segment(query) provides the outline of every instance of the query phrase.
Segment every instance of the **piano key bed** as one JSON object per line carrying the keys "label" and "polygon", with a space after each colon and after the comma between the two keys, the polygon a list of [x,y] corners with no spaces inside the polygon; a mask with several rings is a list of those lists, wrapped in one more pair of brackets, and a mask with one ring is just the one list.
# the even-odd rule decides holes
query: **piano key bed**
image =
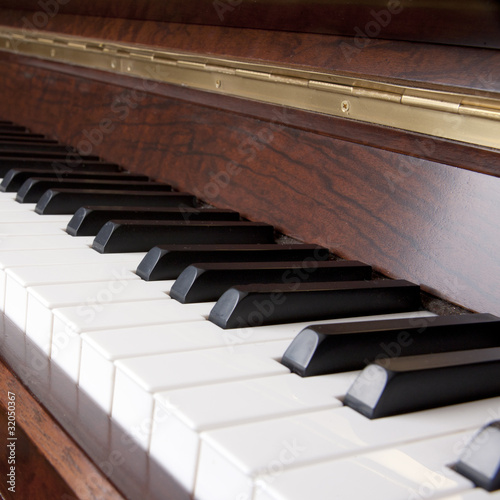
{"label": "piano key bed", "polygon": [[[0,308],[4,311],[1,354],[11,367],[20,366],[20,377],[48,407],[128,498],[195,498],[200,500],[421,499],[478,500],[500,498],[499,471],[498,423],[472,438],[481,427],[500,418],[499,319],[489,315],[438,316],[422,308],[418,286],[401,280],[371,279],[371,268],[359,262],[331,261],[326,250],[309,244],[276,245],[272,226],[242,221],[236,212],[200,208],[191,194],[171,192],[171,188],[128,173],[96,159],[72,172],[50,178],[50,154],[57,145],[36,139],[28,154],[13,142],[0,153],[0,177],[4,177],[0,195]],[[133,466],[117,462],[109,472],[109,457],[133,456]]]}

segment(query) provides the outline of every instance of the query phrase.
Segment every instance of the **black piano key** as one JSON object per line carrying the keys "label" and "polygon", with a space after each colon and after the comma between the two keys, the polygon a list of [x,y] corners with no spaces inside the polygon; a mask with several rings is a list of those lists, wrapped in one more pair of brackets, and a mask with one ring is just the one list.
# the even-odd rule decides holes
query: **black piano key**
{"label": "black piano key", "polygon": [[[20,147],[35,145],[47,146],[51,145],[54,146],[63,146],[58,141],[50,139],[40,138],[35,138],[23,136],[19,137],[5,137],[0,135],[0,146],[5,149],[16,149]],[[10,148],[7,146],[10,145]]]}
{"label": "black piano key", "polygon": [[274,228],[268,224],[248,222],[204,221],[109,221],[101,229],[94,240],[92,247],[100,253],[133,252],[147,251],[159,243],[168,244],[194,244],[204,241],[210,241],[214,244],[245,243],[269,243],[274,241]]}
{"label": "black piano key", "polygon": [[381,359],[367,366],[355,380],[344,399],[345,404],[371,419],[406,413],[493,397],[500,396],[500,348],[490,348],[423,355]]}
{"label": "black piano key", "polygon": [[[10,150],[2,150],[0,154],[2,158],[19,158],[34,159],[38,159],[65,160],[68,156],[76,154],[70,151],[56,152],[51,152],[40,150],[33,150],[29,151],[16,150],[14,146],[14,148]],[[92,155],[87,155],[83,158],[87,161],[98,161],[99,157]]]}
{"label": "black piano key", "polygon": [[19,143],[7,141],[0,141],[0,155],[3,150],[32,152],[30,151],[53,152],[63,152],[67,154],[69,152],[74,152],[70,147],[66,146],[56,143],[34,142],[27,142]]}
{"label": "black piano key", "polygon": [[174,208],[130,207],[107,207],[92,206],[88,207],[82,207],[75,212],[67,227],[68,234],[75,236],[95,236],[106,222],[113,219],[142,220],[192,220],[217,220],[236,221],[240,219],[239,213],[231,210],[219,209],[202,209],[190,207]]}
{"label": "black piano key", "polygon": [[0,134],[8,132],[29,133],[29,130],[25,127],[12,124],[0,124]]}
{"label": "black piano key", "polygon": [[45,137],[44,135],[40,134],[35,134],[23,132],[15,131],[0,131],[0,140],[9,140],[12,138],[16,139],[19,138],[24,140],[39,139],[44,139]]}
{"label": "black piano key", "polygon": [[25,181],[17,193],[16,200],[21,203],[37,203],[44,193],[49,189],[87,189],[113,191],[125,190],[129,190],[146,192],[151,191],[157,192],[164,191],[171,191],[171,186],[164,184],[153,182],[132,182],[127,180],[117,181],[86,180],[78,179],[67,179],[31,177]]}
{"label": "black piano key", "polygon": [[270,262],[260,263],[256,262],[236,263],[211,263],[193,264],[187,267],[176,280],[170,291],[170,296],[182,303],[216,301],[225,291],[233,286],[256,283],[291,283],[345,281],[366,280],[371,278],[372,267],[356,261],[337,261],[319,262],[311,260],[293,262]]}
{"label": "black piano key", "polygon": [[306,283],[289,285],[280,283],[236,286],[226,291],[216,303],[209,315],[209,320],[222,328],[226,329],[282,323],[316,320],[338,317],[360,316],[411,311],[421,308],[419,286],[404,280],[375,280],[369,281],[314,283],[310,284]]}
{"label": "black piano key", "polygon": [[56,178],[59,174],[67,172],[93,170],[107,172],[120,172],[122,169],[118,165],[111,163],[96,161],[69,161],[46,159],[24,158],[3,158],[0,152],[0,177],[4,177],[12,169],[22,169],[26,168],[52,172]]}
{"label": "black piano key", "polygon": [[352,323],[313,325],[306,328],[297,335],[283,355],[281,362],[292,371],[303,377],[361,369],[367,364],[379,358],[403,356],[481,348],[500,347],[500,318],[489,314],[469,314],[464,315],[367,321]]}
{"label": "black piano key", "polygon": [[59,142],[52,139],[46,139],[41,136],[37,137],[22,135],[15,135],[7,136],[0,134],[0,142],[3,144],[11,144],[14,146],[14,150],[17,146],[21,146],[24,144],[45,144],[60,145]]}
{"label": "black piano key", "polygon": [[493,491],[500,490],[500,421],[496,421],[484,426],[472,439],[466,447],[459,460],[452,468],[473,482],[475,485],[488,491]]}
{"label": "black piano key", "polygon": [[176,279],[184,269],[192,263],[203,262],[266,262],[289,261],[301,261],[305,259],[313,259],[317,261],[323,261],[328,259],[329,253],[327,249],[316,245],[298,244],[287,245],[269,244],[245,245],[224,245],[204,244],[200,245],[162,245],[151,248],[137,268],[137,274],[146,281]]}
{"label": "black piano key", "polygon": [[88,189],[50,189],[43,194],[35,208],[36,213],[43,215],[54,214],[74,214],[76,210],[85,205],[120,206],[176,207],[195,206],[196,202],[196,198],[188,193],[168,192],[120,191],[96,190]]}
{"label": "black piano key", "polygon": [[65,179],[98,180],[110,181],[115,180],[139,181],[144,182],[150,180],[146,175],[138,174],[133,174],[126,172],[110,172],[88,169],[84,171],[78,170],[58,173],[57,177],[53,171],[43,171],[36,169],[12,169],[8,171],[0,185],[0,191],[5,192],[15,192],[19,190],[24,182],[31,177],[42,178],[52,178],[56,177],[61,180]]}
{"label": "black piano key", "polygon": [[59,141],[49,139],[41,138],[42,137],[37,138],[22,136],[12,136],[8,137],[0,135],[0,142],[3,144],[8,144],[13,145],[11,149],[15,149],[19,146],[23,146],[25,144],[55,145],[60,145]]}

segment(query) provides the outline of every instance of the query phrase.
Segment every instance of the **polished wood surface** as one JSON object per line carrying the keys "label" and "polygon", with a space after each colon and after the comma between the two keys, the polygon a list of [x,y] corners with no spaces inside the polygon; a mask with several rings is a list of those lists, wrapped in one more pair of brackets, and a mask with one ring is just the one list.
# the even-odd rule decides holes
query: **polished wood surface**
{"label": "polished wood surface", "polygon": [[[16,472],[15,483],[6,482],[4,474],[0,486],[0,498],[7,500],[14,500],[18,498],[36,498],[40,500],[50,500],[57,498],[68,500],[75,498],[74,492],[69,487],[39,449],[27,435],[22,426],[18,426],[16,432],[17,440],[15,444],[16,462]],[[2,430],[1,435],[2,443],[6,443],[4,432],[7,428],[7,409],[0,405],[0,425]],[[16,385],[11,383],[14,377],[11,371],[7,371],[0,363],[0,372],[9,389]],[[7,462],[10,452],[0,454],[0,471],[7,473],[12,466]],[[2,383],[2,392],[7,388]],[[24,400],[24,392],[21,393]]]}
{"label": "polished wood surface", "polygon": [[[437,44],[418,44],[400,40],[367,39],[365,44],[358,45],[355,38],[342,36],[286,32],[277,32],[255,29],[245,30],[222,26],[211,26],[109,18],[58,14],[35,29],[112,41],[143,44],[153,47],[231,58],[240,58],[255,62],[297,66],[304,69],[329,71],[345,75],[353,75],[403,84],[420,85],[447,90],[465,90],[475,95],[497,95],[500,90],[500,51],[473,47],[445,46]],[[0,14],[0,25],[17,27],[29,34],[33,28],[27,28],[19,11],[1,9]]]}
{"label": "polished wood surface", "polygon": [[[372,141],[340,138],[314,129],[314,113],[302,113],[309,118],[309,126],[295,126],[293,113],[277,107],[267,107],[267,117],[253,113],[254,103],[241,103],[238,114],[218,106],[222,98],[210,103],[211,94],[189,91],[144,81],[135,81],[136,89],[127,88],[126,83],[100,81],[97,71],[88,77],[41,68],[39,63],[5,61],[0,81],[4,97],[0,106],[1,117],[31,124],[34,131],[44,133],[135,171],[139,171],[193,193],[216,206],[235,208],[252,220],[268,222],[284,233],[304,241],[325,245],[338,255],[367,262],[383,273],[416,282],[426,290],[473,310],[500,314],[496,283],[500,278],[496,249],[500,243],[500,232],[497,221],[500,210],[500,181],[498,177],[460,168],[472,162],[471,170],[482,170],[476,156],[480,155],[486,170],[498,174],[499,152],[463,145],[453,164],[432,160],[434,150],[449,150],[454,146],[445,141],[401,142],[401,149],[383,144],[384,130],[372,126]],[[96,145],[91,145],[85,136],[93,131]],[[100,132],[104,120],[110,120],[111,126]],[[203,93],[205,100],[197,101],[191,96]],[[425,159],[419,157],[420,147],[427,152]]]}
{"label": "polished wood surface", "polygon": [[353,37],[394,39],[500,48],[500,5],[494,0],[433,0],[366,0],[362,1],[332,0],[256,0],[249,1],[239,0],[159,0],[88,0],[81,2],[54,0],[40,3],[36,0],[3,0],[3,6],[24,11],[27,22],[35,23],[44,19],[44,13],[51,17],[58,14],[158,21],[174,23],[194,24],[313,33],[338,34]]}

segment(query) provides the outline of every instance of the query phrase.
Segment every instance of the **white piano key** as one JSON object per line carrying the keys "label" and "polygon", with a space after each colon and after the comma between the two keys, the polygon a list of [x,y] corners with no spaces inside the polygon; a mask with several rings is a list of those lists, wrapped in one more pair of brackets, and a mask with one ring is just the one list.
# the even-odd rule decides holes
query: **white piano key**
{"label": "white piano key", "polygon": [[493,492],[489,492],[480,488],[476,488],[470,490],[448,496],[443,496],[441,500],[500,500],[500,491]]}
{"label": "white piano key", "polygon": [[0,224],[9,223],[24,223],[28,222],[35,223],[49,222],[54,223],[62,223],[67,225],[71,219],[71,215],[43,215],[37,214],[34,210],[20,211],[18,210],[13,212],[0,212]]}
{"label": "white piano key", "polygon": [[53,321],[53,309],[72,306],[80,306],[82,316],[89,319],[100,313],[107,303],[153,300],[168,298],[166,294],[171,286],[171,281],[163,281],[147,282],[136,279],[131,274],[129,279],[115,279],[107,281],[79,283],[69,286],[65,284],[44,285],[31,287],[27,289],[28,294],[26,320],[26,334],[49,356],[50,351]]}
{"label": "white piano key", "polygon": [[[0,268],[5,269],[13,267],[21,267],[63,264],[75,264],[98,262],[103,262],[100,258],[100,254],[88,247],[75,247],[61,250],[56,248],[48,249],[31,248],[31,249],[18,250],[0,251]],[[116,257],[113,258],[116,262]]]}
{"label": "white piano key", "polygon": [[[251,498],[255,478],[269,473],[270,464],[274,464],[284,450],[291,447],[296,451],[293,462],[281,463],[280,470],[299,467],[316,462],[338,459],[401,444],[461,431],[479,426],[490,418],[492,412],[497,414],[500,410],[500,397],[486,400],[374,420],[370,420],[348,407],[240,425],[224,429],[213,430],[202,434],[202,443],[196,478],[195,497],[200,500],[211,498],[235,498],[235,494],[247,495]],[[213,477],[225,477],[218,474],[225,474],[226,480],[214,485]]]}
{"label": "white piano key", "polygon": [[[153,424],[150,448],[151,455],[177,478],[188,491],[193,492],[197,458],[199,451],[199,434],[204,431],[251,421],[261,420],[322,409],[340,407],[342,403],[333,395],[345,393],[355,377],[357,373],[344,373],[319,377],[302,378],[294,374],[279,375],[271,377],[201,386],[164,392],[155,394],[155,407],[157,411],[161,409],[163,414],[168,414],[168,418],[155,420]],[[177,453],[182,448],[182,454]]]}
{"label": "white piano key", "polygon": [[439,498],[444,494],[457,494],[472,488],[472,483],[446,466],[456,458],[453,454],[454,443],[459,439],[461,435],[454,434],[446,436],[338,460],[319,463],[290,470],[280,470],[279,466],[258,478],[256,484],[255,500],[302,500],[307,497],[317,500],[329,500],[335,497],[344,500],[354,500],[368,498],[372,500],[397,500],[401,499],[416,500]]}
{"label": "white piano key", "polygon": [[65,233],[64,234],[36,236],[27,235],[19,236],[11,236],[0,239],[0,252],[16,250],[31,250],[35,248],[39,250],[46,249],[82,248],[90,248],[95,237],[68,237],[69,235]]}
{"label": "white piano key", "polygon": [[149,325],[180,322],[185,321],[195,321],[203,319],[194,308],[187,308],[166,296],[162,299],[143,301],[112,303],[107,304],[102,310],[89,316],[82,306],[59,308],[53,310],[54,317],[50,355],[52,360],[64,369],[68,375],[78,382],[80,364],[81,344],[80,334],[85,331],[125,328],[142,325],[146,330]]}
{"label": "white piano key", "polygon": [[[37,204],[23,204],[16,202],[14,198],[7,195],[12,194],[13,193],[2,193],[2,196],[0,200],[0,212],[21,212],[34,211]],[[6,195],[5,198],[3,195]]]}
{"label": "white piano key", "polygon": [[[17,193],[15,192],[3,192],[1,195],[2,200],[15,200]],[[3,180],[3,178],[0,182],[0,184],[2,180]]]}
{"label": "white piano key", "polygon": [[167,417],[161,410],[153,416],[153,393],[170,389],[235,380],[240,380],[288,373],[288,369],[275,360],[281,356],[288,341],[279,341],[239,346],[230,352],[225,348],[217,348],[197,351],[139,357],[117,361],[113,399],[112,417],[136,438],[137,442],[144,448],[148,448],[153,419],[160,420]]}
{"label": "white piano key", "polygon": [[6,280],[6,276],[4,271],[0,270],[0,311],[4,311],[5,305],[5,296]]}
{"label": "white piano key", "polygon": [[0,236],[33,235],[68,234],[66,232],[67,223],[62,222],[34,222],[32,223],[4,223],[0,224]]}
{"label": "white piano key", "polygon": [[[208,321],[193,323],[178,323],[174,328],[170,325],[152,325],[146,331],[141,327],[82,333],[82,354],[80,376],[80,384],[90,394],[95,395],[96,400],[104,410],[110,412],[115,367],[114,362],[120,359],[138,356],[143,356],[162,353],[177,352],[218,347],[225,347],[231,352],[235,346],[268,341],[285,340],[291,341],[305,326],[326,322],[322,321],[295,323],[283,325],[269,325],[259,327],[225,330]],[[432,313],[422,311],[415,313],[403,313],[395,315],[384,315],[383,318],[409,316],[427,316]],[[373,316],[366,317],[335,319],[328,322],[346,322],[372,320]]]}
{"label": "white piano key", "polygon": [[[28,287],[40,284],[61,283],[76,283],[80,281],[104,281],[109,275],[109,270],[112,269],[113,276],[109,279],[117,279],[121,276],[127,279],[140,279],[135,273],[137,258],[135,254],[124,257],[119,255],[109,254],[102,260],[100,254],[90,249],[74,249],[67,251],[46,250],[38,251],[25,251],[30,263],[39,265],[20,266],[17,255],[5,256],[4,264],[6,269],[0,269],[0,274],[4,272],[6,276],[4,290],[0,292],[0,304],[8,316],[24,331],[26,330]],[[99,275],[92,278],[90,265],[101,266],[97,267]],[[102,271],[108,271],[107,275]],[[10,268],[10,263],[14,265]],[[54,262],[58,262],[57,266]]]}
{"label": "white piano key", "polygon": [[235,346],[247,343],[286,339],[290,340],[307,324],[278,325],[259,327],[240,332],[223,330],[211,322],[205,321],[193,322],[171,325],[153,325],[146,330],[141,327],[82,333],[82,358],[80,374],[80,385],[90,394],[95,395],[99,403],[106,411],[110,411],[115,367],[114,362],[120,359],[164,353],[170,353],[218,347],[224,347],[231,353]]}

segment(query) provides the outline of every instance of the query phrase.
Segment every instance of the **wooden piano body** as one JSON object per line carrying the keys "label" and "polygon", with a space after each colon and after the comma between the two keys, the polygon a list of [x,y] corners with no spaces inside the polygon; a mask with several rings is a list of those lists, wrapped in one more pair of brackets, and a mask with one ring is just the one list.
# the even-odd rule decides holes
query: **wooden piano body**
{"label": "wooden piano body", "polygon": [[[500,314],[499,216],[500,212],[500,7],[494,2],[458,3],[438,2],[429,10],[419,1],[364,2],[353,6],[346,2],[249,2],[234,0],[195,2],[63,2],[59,0],[38,3],[27,1],[5,2],[0,14],[0,118],[17,122],[79,149],[167,182],[217,207],[238,209],[248,219],[272,223],[280,232],[305,242],[322,244],[341,257],[363,260],[385,275],[413,280],[431,294],[473,311]],[[71,448],[71,441],[34,402],[20,424],[40,448],[59,438]],[[75,446],[75,461],[58,473],[76,495],[78,468],[93,466]],[[103,472],[82,496],[114,496]],[[46,460],[58,463],[57,453],[47,449],[32,458],[35,469]],[[3,375],[11,377],[2,386],[1,404],[14,376],[2,365]]]}

